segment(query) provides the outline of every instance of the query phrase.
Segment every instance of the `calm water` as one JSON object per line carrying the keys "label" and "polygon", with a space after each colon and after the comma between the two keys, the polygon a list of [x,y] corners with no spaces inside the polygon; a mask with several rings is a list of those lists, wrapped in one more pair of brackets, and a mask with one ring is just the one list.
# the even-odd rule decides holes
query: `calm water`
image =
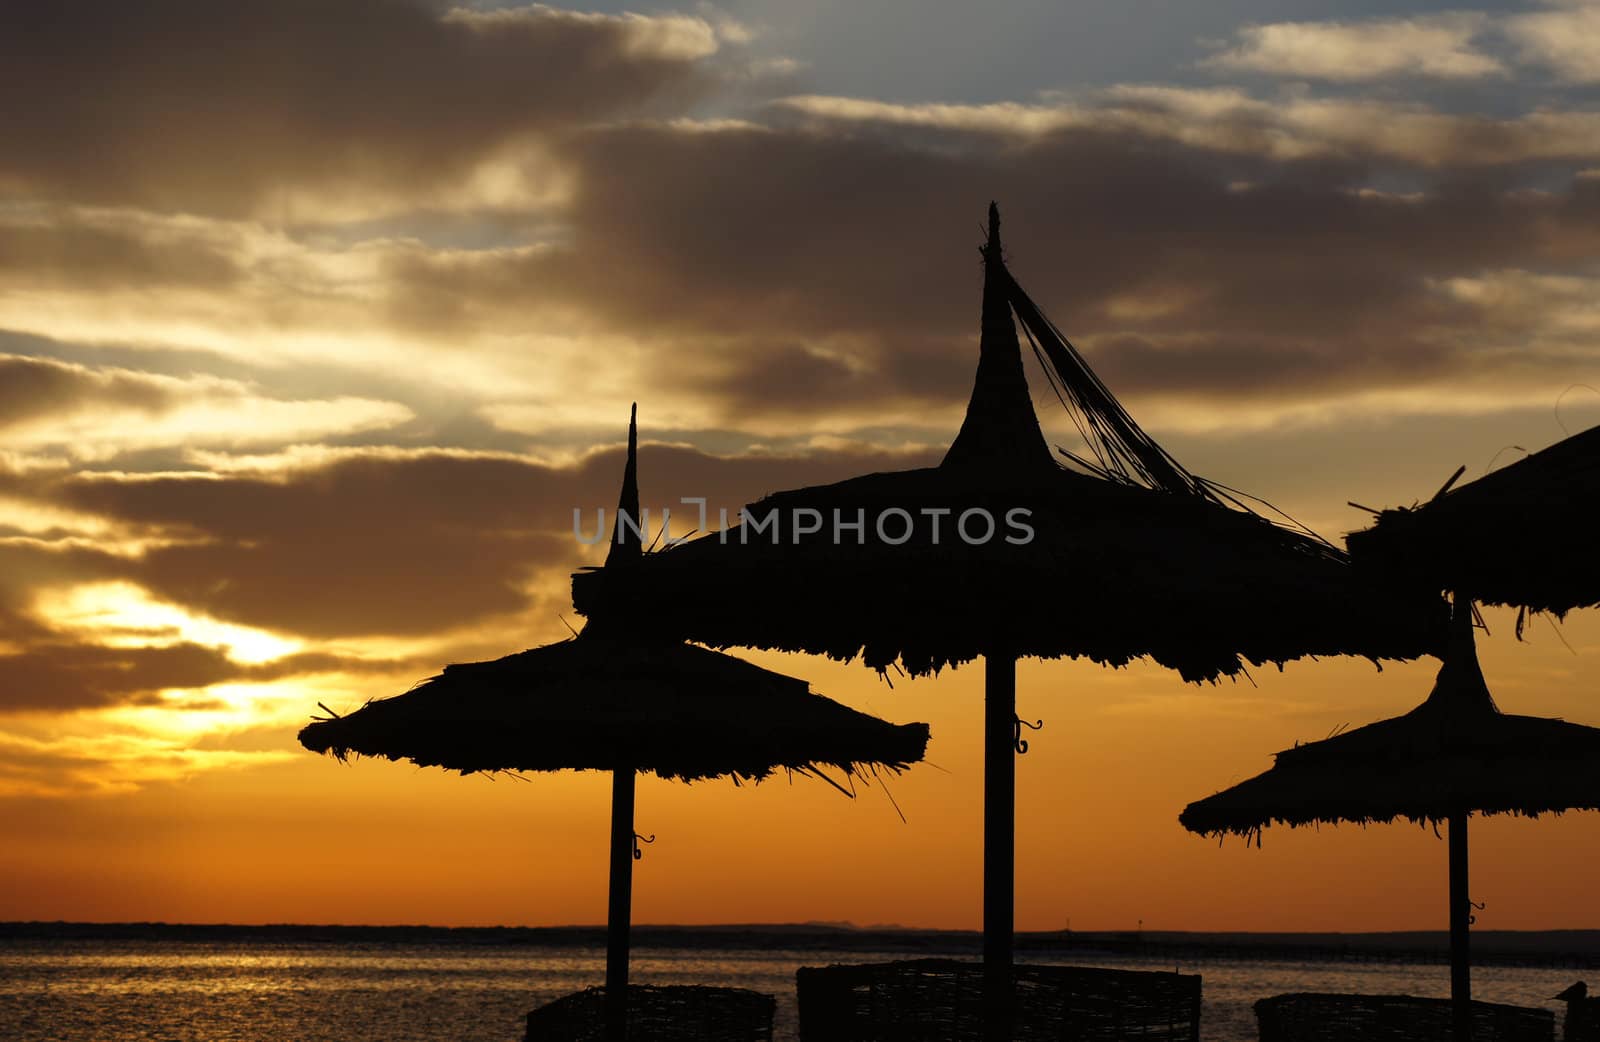
{"label": "calm water", "polygon": [[[10,1042],[420,1042],[517,1042],[529,1008],[602,980],[602,951],[440,944],[0,940],[0,1037]],[[1447,995],[1447,968],[1437,965],[1223,960],[1175,967],[1204,975],[1203,1038],[1211,1042],[1256,1038],[1251,1002],[1285,990]],[[878,961],[881,957],[860,952],[693,950],[657,949],[635,953],[635,980],[659,984],[709,983],[751,988],[778,996],[777,1040],[795,1039],[794,972],[801,965]],[[1475,972],[1476,998],[1560,1010],[1550,997],[1581,975],[1575,970],[1484,967]],[[1075,962],[1135,969],[1173,969],[1172,965],[1125,959]]]}

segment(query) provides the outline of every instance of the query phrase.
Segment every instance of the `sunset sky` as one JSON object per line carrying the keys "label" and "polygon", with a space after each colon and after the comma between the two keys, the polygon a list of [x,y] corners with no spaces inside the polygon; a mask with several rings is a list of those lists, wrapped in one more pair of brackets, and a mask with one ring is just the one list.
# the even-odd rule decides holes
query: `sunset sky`
{"label": "sunset sky", "polygon": [[[1439,3],[1219,0],[728,2],[639,8],[409,5],[379,0],[21,0],[0,6],[0,919],[568,925],[604,919],[608,776],[592,773],[488,779],[367,761],[345,766],[303,751],[294,734],[322,702],[340,712],[405,689],[449,662],[491,658],[567,635],[569,572],[599,557],[572,537],[572,512],[615,503],[629,402],[640,402],[642,500],[654,509],[694,495],[731,509],[771,491],[937,461],[958,427],[976,360],[984,208],[1000,201],[1011,269],[1140,421],[1192,471],[1266,498],[1332,538],[1368,522],[1362,510],[1425,499],[1461,464],[1468,479],[1600,421],[1600,3],[1571,0],[1468,8]],[[1201,687],[1151,665],[1022,662],[1018,711],[1046,722],[1018,764],[1018,928],[1376,930],[1445,926],[1445,843],[1412,825],[1267,832],[1262,850],[1190,836],[1176,822],[1183,805],[1267,768],[1272,751],[1409,708],[1425,697],[1436,666],[1324,659]],[[810,778],[747,787],[640,780],[637,824],[659,837],[635,872],[636,923],[827,921],[977,928],[980,920],[981,669],[886,684],[859,663],[748,653],[856,709],[933,726],[927,763],[888,781],[849,799]],[[1596,927],[1600,815],[1474,823],[1473,892],[1486,928]],[[1537,620],[1518,644],[1509,613],[1490,611],[1479,651],[1501,708],[1600,725],[1600,612]],[[1046,434],[1070,448],[1077,436],[1036,368],[1029,371]]]}

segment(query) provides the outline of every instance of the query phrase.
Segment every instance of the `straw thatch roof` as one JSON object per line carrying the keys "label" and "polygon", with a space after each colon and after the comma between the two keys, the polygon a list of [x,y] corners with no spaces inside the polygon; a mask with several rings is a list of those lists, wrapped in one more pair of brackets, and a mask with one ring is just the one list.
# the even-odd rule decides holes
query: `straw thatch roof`
{"label": "straw thatch roof", "polygon": [[[1343,552],[1304,530],[1275,523],[1246,509],[1239,495],[1188,473],[1134,422],[1074,349],[1016,284],[1001,260],[997,215],[991,208],[979,364],[968,413],[940,467],[872,475],[768,497],[746,508],[752,521],[655,553],[628,570],[583,571],[573,577],[573,605],[586,616],[649,619],[679,636],[720,647],[749,646],[809,652],[922,674],[996,652],[1035,657],[1085,657],[1118,667],[1145,655],[1195,681],[1239,673],[1244,661],[1258,664],[1326,653],[1409,659],[1437,647],[1444,605],[1435,595],[1415,595],[1404,603],[1376,596],[1352,571]],[[1046,445],[1027,391],[1014,313],[1088,446],[1088,454],[1054,456]],[[1008,523],[1019,509],[1032,536]],[[972,509],[988,512],[972,516],[963,538],[961,516]]]}
{"label": "straw thatch roof", "polygon": [[1600,427],[1595,427],[1438,496],[1420,507],[1383,510],[1372,527],[1347,536],[1347,544],[1358,568],[1385,575],[1395,581],[1429,589],[1449,589],[1479,601],[1562,614],[1571,609],[1600,604],[1600,555],[1595,552],[1592,521],[1600,512]]}
{"label": "straw thatch roof", "polygon": [[[1241,659],[1258,664],[1324,653],[1410,658],[1430,647],[1418,632],[1426,613],[1374,595],[1339,557],[1259,518],[1186,497],[1106,481],[1059,468],[1042,485],[994,474],[929,469],[881,474],[770,497],[749,508],[757,519],[776,509],[780,531],[752,535],[738,528],[651,554],[627,575],[602,570],[574,576],[573,603],[583,614],[639,614],[678,634],[719,646],[752,646],[817,653],[926,674],[998,649],[1039,657],[1083,656],[1118,667],[1144,655],[1195,680],[1239,672]],[[996,536],[978,546],[964,543],[955,527],[963,510],[986,508],[997,523]],[[879,537],[872,519],[894,507],[920,521],[913,538],[896,546]],[[1006,513],[1017,506],[1030,509],[1031,542],[1007,543]],[[826,520],[822,533],[796,537],[789,521],[800,508],[816,509]],[[852,532],[836,542],[830,529],[835,509],[848,521],[863,511],[868,521],[860,543]],[[937,544],[923,510],[947,510]],[[884,522],[889,540],[899,539],[904,525],[895,517]],[[975,517],[968,530],[978,533],[985,525]]]}
{"label": "straw thatch roof", "polygon": [[1275,823],[1290,825],[1386,822],[1399,818],[1426,824],[1446,821],[1452,812],[1507,813],[1531,816],[1574,809],[1600,809],[1600,729],[1557,720],[1500,713],[1487,690],[1473,646],[1469,615],[1465,614],[1429,698],[1410,713],[1278,753],[1271,770],[1186,807],[1179,820],[1190,831],[1207,834],[1235,833],[1259,838],[1260,829]]}
{"label": "straw thatch roof", "polygon": [[687,781],[726,775],[757,781],[778,769],[808,772],[821,765],[848,771],[875,764],[897,771],[921,759],[930,734],[927,724],[893,725],[810,692],[807,683],[713,651],[682,644],[647,643],[582,636],[487,662],[452,666],[400,696],[373,701],[349,715],[311,723],[299,733],[302,745],[343,759],[355,753],[467,772],[632,768]]}

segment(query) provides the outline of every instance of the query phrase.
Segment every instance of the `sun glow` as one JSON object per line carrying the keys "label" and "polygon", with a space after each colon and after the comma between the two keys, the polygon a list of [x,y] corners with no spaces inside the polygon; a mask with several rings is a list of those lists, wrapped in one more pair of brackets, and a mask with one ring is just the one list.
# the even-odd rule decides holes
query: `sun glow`
{"label": "sun glow", "polygon": [[258,664],[271,661],[303,649],[304,643],[264,630],[223,622],[155,599],[141,587],[129,582],[102,582],[46,589],[37,594],[34,611],[53,626],[97,640],[104,645],[123,648],[168,646],[182,642],[226,648],[230,658],[242,664]]}
{"label": "sun glow", "polygon": [[292,760],[296,754],[290,749],[197,749],[191,735],[155,734],[129,729],[105,730],[102,722],[92,733],[70,732],[41,736],[0,730],[0,757],[13,767],[0,771],[0,796],[52,797],[131,794],[152,783],[181,781],[201,773],[222,769],[258,766]]}
{"label": "sun glow", "polygon": [[[204,738],[291,727],[306,722],[318,703],[348,692],[351,685],[343,680],[314,684],[301,677],[288,680],[257,683],[227,683],[211,685],[202,691],[168,691],[152,704],[124,706],[102,712],[102,721],[155,746],[173,743],[189,746]],[[229,751],[225,749],[189,749],[196,754]],[[205,766],[197,760],[193,768]]]}

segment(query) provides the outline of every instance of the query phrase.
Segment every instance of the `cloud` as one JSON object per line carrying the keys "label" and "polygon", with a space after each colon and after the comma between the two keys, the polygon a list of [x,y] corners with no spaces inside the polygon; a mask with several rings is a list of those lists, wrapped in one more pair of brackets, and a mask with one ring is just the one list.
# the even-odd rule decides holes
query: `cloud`
{"label": "cloud", "polygon": [[[816,98],[778,107],[773,126],[633,122],[592,129],[567,139],[566,160],[580,185],[557,228],[529,245],[458,248],[412,238],[306,239],[244,222],[76,210],[69,220],[135,241],[210,248],[240,273],[232,288],[174,285],[79,288],[65,275],[48,285],[0,281],[0,323],[64,339],[107,339],[164,358],[148,344],[205,345],[261,377],[190,422],[128,424],[166,438],[219,439],[229,417],[261,447],[382,427],[413,416],[404,438],[454,431],[463,444],[527,449],[507,432],[569,431],[602,438],[643,385],[666,428],[742,430],[749,441],[954,423],[970,383],[979,273],[973,246],[985,202],[1001,199],[1014,269],[1058,321],[1087,346],[1129,336],[1172,359],[1210,359],[1190,393],[1225,402],[1255,395],[1269,371],[1285,397],[1448,380],[1476,368],[1466,302],[1435,290],[1442,280],[1574,264],[1600,248],[1600,196],[1595,180],[1561,173],[1561,148],[1600,150],[1575,112],[1477,120],[1386,102],[1301,99],[1280,110],[1243,92],[1126,86],[1068,105],[1054,129],[1012,128],[1010,108],[833,107]],[[395,401],[291,394],[335,380],[352,389],[383,385]],[[1164,388],[1125,366],[1113,386],[1135,398]],[[231,405],[236,393],[262,402],[259,421]],[[1407,180],[1409,191],[1374,190],[1378,178]],[[1524,170],[1537,175],[1542,190],[1523,190]]]}
{"label": "cloud", "polygon": [[124,370],[98,370],[16,355],[0,355],[0,430],[26,424],[44,417],[105,408],[136,412],[153,413],[169,409],[175,404],[178,381]]}
{"label": "cloud", "polygon": [[583,27],[613,36],[623,56],[690,61],[711,56],[718,50],[719,40],[737,41],[741,35],[737,23],[730,21],[714,26],[703,18],[672,14],[649,16],[626,12],[619,15],[563,10],[540,4],[516,8],[503,8],[491,10],[451,9],[442,18],[443,23],[465,25],[486,36],[507,32],[521,32],[533,38],[558,26],[568,29]]}
{"label": "cloud", "polygon": [[1506,75],[1508,70],[1500,61],[1472,45],[1488,26],[1488,17],[1480,13],[1452,13],[1431,16],[1323,22],[1285,22],[1241,27],[1236,44],[1204,60],[1203,66],[1232,72],[1253,72],[1289,78],[1358,81],[1414,77],[1462,80]]}
{"label": "cloud", "polygon": [[11,450],[54,450],[77,458],[100,459],[133,449],[169,446],[174,444],[232,446],[272,443],[389,427],[410,419],[413,413],[399,404],[351,397],[303,401],[281,401],[262,396],[240,382],[203,376],[175,377],[110,367],[92,367],[23,356],[0,355],[0,430]]}
{"label": "cloud", "polygon": [[1087,351],[1091,364],[1110,385],[1137,393],[1184,397],[1203,402],[1221,396],[1242,399],[1274,399],[1280,403],[1310,396],[1334,398],[1344,391],[1421,381],[1457,373],[1462,361],[1447,344],[1425,342],[1399,344],[1385,338],[1376,342],[1352,337],[1308,340],[1300,343],[1283,339],[1220,336],[1215,334],[1165,337],[1155,340],[1126,335],[1096,339]]}
{"label": "cloud", "polygon": [[48,587],[92,582],[122,576],[129,565],[129,559],[84,541],[70,540],[53,541],[12,537],[0,539],[0,647],[14,650],[30,640],[51,637],[54,631],[33,616],[33,604],[38,590]]}
{"label": "cloud", "polygon": [[[152,353],[187,346],[259,372],[264,386],[385,383],[396,401],[245,388],[263,412],[253,419],[225,393],[212,411],[128,425],[157,439],[215,439],[229,412],[261,447],[416,421],[407,432],[441,430],[449,416],[519,417],[502,429],[604,431],[641,385],[653,388],[655,409],[679,429],[743,428],[758,439],[944,421],[956,415],[968,387],[978,272],[971,246],[984,202],[1000,197],[1017,269],[1051,312],[1085,343],[1125,334],[1172,353],[1190,331],[1281,354],[1285,394],[1341,387],[1338,371],[1397,381],[1447,377],[1450,363],[1378,365],[1325,348],[1337,336],[1433,355],[1460,329],[1461,303],[1428,286],[1479,271],[1569,264],[1600,246],[1593,178],[1559,186],[1563,163],[1600,161],[1600,115],[1551,109],[1489,119],[1382,100],[1293,96],[1278,103],[1237,90],[1123,86],[1046,105],[910,106],[847,98],[795,97],[768,110],[769,124],[630,121],[572,132],[562,140],[562,162],[576,186],[555,220],[469,248],[410,236],[300,234],[255,223],[86,207],[10,211],[0,221],[28,231],[52,265],[0,269],[0,324],[66,342],[112,343]],[[1204,387],[1218,400],[1249,391],[1253,375],[1222,365]],[[169,264],[152,284],[145,258],[160,253],[203,260]],[[1375,180],[1406,180],[1407,192],[1374,191]],[[462,444],[483,444],[495,431],[480,423]],[[92,445],[102,434],[53,428]]]}
{"label": "cloud", "polygon": [[[1208,150],[1132,132],[1076,128],[998,146],[949,129],[937,149],[864,129],[729,130],[685,135],[664,127],[626,127],[586,136],[581,161],[587,185],[573,218],[587,233],[576,247],[471,270],[420,264],[404,273],[420,294],[455,294],[492,309],[552,293],[662,346],[639,357],[607,352],[606,368],[658,364],[642,381],[653,387],[696,387],[702,407],[722,396],[721,419],[803,408],[848,425],[858,398],[874,398],[894,412],[898,397],[955,409],[970,385],[979,273],[971,247],[985,202],[1000,198],[1013,270],[1072,335],[1089,343],[1118,334],[1139,336],[1179,357],[1199,338],[1217,346],[1193,389],[1222,401],[1258,392],[1265,362],[1281,395],[1314,394],[1365,381],[1433,380],[1471,364],[1470,314],[1457,299],[1434,293],[1430,280],[1472,275],[1485,267],[1561,265],[1600,245],[1597,194],[1577,180],[1566,190],[1527,194],[1495,173],[1424,174],[1419,192],[1371,192],[1367,163],[1284,159]],[[1134,394],[1161,385],[1130,366],[1115,386]],[[606,172],[645,167],[654,171],[647,183],[631,183]]]}
{"label": "cloud", "polygon": [[1517,346],[1525,356],[1533,338],[1566,348],[1575,359],[1592,365],[1594,345],[1600,344],[1600,277],[1590,274],[1563,274],[1512,269],[1500,269],[1439,281],[1437,290],[1471,310],[1488,337],[1499,346]]}
{"label": "cloud", "polygon": [[772,104],[776,110],[833,122],[893,125],[1015,136],[1034,137],[1088,124],[1094,118],[1091,111],[1074,104],[1034,104],[1019,102],[999,102],[976,104],[940,103],[896,103],[873,99],[812,94],[800,94],[777,99]]}
{"label": "cloud", "polygon": [[972,105],[906,104],[813,95],[782,98],[773,106],[822,125],[859,125],[990,135],[1027,141],[1069,133],[1120,133],[1174,142],[1192,148],[1291,163],[1322,159],[1343,159],[1433,170],[1507,166],[1537,162],[1581,162],[1600,154],[1600,113],[1584,109],[1542,108],[1507,117],[1446,112],[1418,103],[1366,97],[1331,97],[1303,94],[1266,99],[1234,87],[1203,88],[1123,83],[1086,94],[1035,104],[1001,103]]}
{"label": "cloud", "polygon": [[192,236],[165,235],[149,221],[141,223],[155,234],[137,235],[131,221],[89,221],[69,210],[56,209],[20,210],[14,207],[8,212],[0,211],[0,277],[7,285],[31,290],[68,284],[87,291],[180,288],[226,291],[238,288],[244,271],[239,258],[229,253],[221,243]]}
{"label": "cloud", "polygon": [[[215,352],[260,380],[156,376],[137,384],[164,404],[118,405],[123,369],[83,367],[105,386],[75,422],[43,410],[30,438],[54,430],[53,453],[76,441],[123,453],[180,441],[269,455],[281,445],[324,438],[421,444],[440,437],[560,458],[604,430],[642,385],[668,429],[736,431],[742,445],[872,433],[905,444],[954,422],[970,382],[979,273],[972,249],[984,202],[1001,198],[1014,268],[1049,311],[1104,364],[1117,390],[1137,400],[1252,401],[1269,392],[1294,400],[1431,386],[1445,393],[1510,360],[1469,337],[1477,305],[1441,287],[1491,271],[1531,271],[1580,263],[1600,246],[1600,192],[1569,168],[1600,163],[1600,113],[1555,107],[1490,117],[1373,97],[1126,85],[1026,104],[916,105],[805,94],[753,113],[764,121],[582,118],[546,144],[571,183],[550,208],[470,223],[306,229],[106,207],[13,207],[0,220],[31,237],[17,264],[0,265],[0,323],[33,333],[148,352],[155,367],[184,347]],[[618,50],[703,62],[720,35],[700,19],[614,19],[521,9],[424,17],[429,32],[487,35],[593,31],[629,36]],[[1532,386],[1587,349],[1553,332],[1581,322],[1581,302],[1561,296],[1513,370]],[[284,389],[337,380],[342,387],[384,385],[388,395],[308,395]],[[1417,20],[1424,28],[1477,25],[1447,18]],[[202,554],[195,545],[161,550],[172,559]],[[146,438],[116,442],[112,426]]]}
{"label": "cloud", "polygon": [[241,664],[230,658],[223,649],[186,642],[162,645],[115,647],[80,641],[34,641],[24,651],[0,655],[0,667],[8,678],[0,693],[0,714],[42,710],[57,713],[129,704],[161,705],[160,693],[175,690],[199,690],[231,681],[263,681],[310,674],[392,670],[394,663],[376,664],[323,653],[296,654],[269,663]]}
{"label": "cloud", "polygon": [[1522,61],[1547,68],[1563,81],[1573,84],[1589,84],[1600,82],[1600,69],[1594,56],[1600,52],[1600,4],[1590,0],[1557,0],[1546,11],[1512,16],[1505,19],[1502,29],[1518,48],[1518,56]]}
{"label": "cloud", "polygon": [[27,103],[0,107],[0,186],[37,198],[136,204],[186,212],[245,214],[326,197],[394,194],[425,198],[527,136],[547,135],[672,99],[680,106],[708,82],[697,63],[719,46],[715,29],[698,18],[579,14],[538,6],[499,12],[435,11],[422,3],[393,0],[240,0],[224,4],[190,0],[129,5],[110,0],[23,0],[0,12],[0,63],[14,83],[28,84]]}
{"label": "cloud", "polygon": [[236,769],[293,760],[295,753],[287,751],[196,749],[183,742],[130,733],[72,734],[40,737],[0,732],[0,797],[74,797],[132,792],[147,783],[183,780],[208,770]]}
{"label": "cloud", "polygon": [[163,693],[181,689],[195,691],[226,682],[261,682],[331,673],[356,675],[395,670],[404,660],[391,654],[370,654],[349,646],[308,647],[294,639],[222,622],[174,604],[158,602],[133,582],[140,570],[140,558],[119,556],[73,542],[68,544],[0,539],[0,666],[8,680],[0,688],[0,713],[43,711],[57,713],[122,705],[160,705]]}

